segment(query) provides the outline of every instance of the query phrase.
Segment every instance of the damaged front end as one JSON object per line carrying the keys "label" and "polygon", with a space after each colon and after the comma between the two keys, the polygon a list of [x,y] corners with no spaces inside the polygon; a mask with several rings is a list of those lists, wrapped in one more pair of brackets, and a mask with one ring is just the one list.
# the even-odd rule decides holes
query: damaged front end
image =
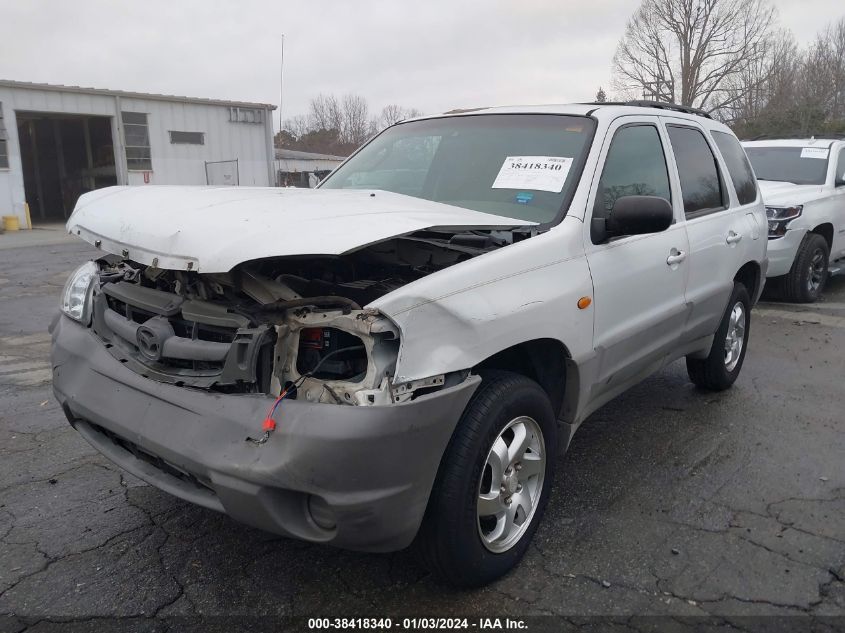
{"label": "damaged front end", "polygon": [[488,235],[471,234],[461,238],[417,234],[374,245],[350,255],[281,257],[245,262],[228,273],[203,274],[192,271],[165,270],[109,255],[99,260],[92,298],[92,328],[112,356],[143,377],[166,383],[224,393],[282,394],[308,402],[360,406],[373,406],[404,402],[451,385],[467,377],[438,375],[410,383],[393,384],[402,334],[394,323],[376,310],[361,307],[414,280],[507,243]]}

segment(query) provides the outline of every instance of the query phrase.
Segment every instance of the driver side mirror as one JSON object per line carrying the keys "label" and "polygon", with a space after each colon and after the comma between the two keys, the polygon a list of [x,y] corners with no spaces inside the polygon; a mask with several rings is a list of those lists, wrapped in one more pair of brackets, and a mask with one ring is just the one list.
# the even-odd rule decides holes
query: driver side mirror
{"label": "driver side mirror", "polygon": [[613,233],[619,235],[634,235],[654,233],[663,231],[671,225],[674,218],[672,206],[666,198],[651,196],[625,196],[616,200],[608,221],[608,229]]}
{"label": "driver side mirror", "polygon": [[[674,220],[674,214],[673,209],[669,201],[662,197],[633,195],[620,197],[615,201],[610,215],[607,219],[594,217],[591,229],[598,234],[597,244],[611,237],[657,233],[666,230]],[[597,227],[595,223],[600,223],[605,226]]]}

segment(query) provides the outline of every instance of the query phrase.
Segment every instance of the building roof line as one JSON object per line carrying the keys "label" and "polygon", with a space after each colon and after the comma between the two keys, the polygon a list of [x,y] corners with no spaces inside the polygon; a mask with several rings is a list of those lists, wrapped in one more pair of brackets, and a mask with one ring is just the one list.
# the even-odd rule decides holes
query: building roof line
{"label": "building roof line", "polygon": [[271,104],[252,102],[246,102],[162,94],[134,92],[128,91],[76,86],[18,81],[14,80],[0,79],[0,87],[35,90],[41,90],[59,92],[70,92],[84,94],[88,94],[173,102],[182,102],[233,107],[258,108],[276,110],[277,106]]}
{"label": "building roof line", "polygon": [[299,150],[294,150],[286,148],[275,148],[275,156],[276,160],[318,160],[341,161],[346,160],[345,156],[332,155],[328,154],[311,152]]}

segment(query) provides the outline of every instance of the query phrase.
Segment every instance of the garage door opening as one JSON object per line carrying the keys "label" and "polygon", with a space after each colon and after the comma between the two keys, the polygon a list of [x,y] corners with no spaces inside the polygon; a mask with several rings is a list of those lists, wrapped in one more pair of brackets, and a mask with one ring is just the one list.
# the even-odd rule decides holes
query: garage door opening
{"label": "garage door opening", "polygon": [[91,190],[117,184],[111,118],[96,116],[79,116],[16,111],[26,198],[34,224],[62,222],[68,218],[79,196]]}

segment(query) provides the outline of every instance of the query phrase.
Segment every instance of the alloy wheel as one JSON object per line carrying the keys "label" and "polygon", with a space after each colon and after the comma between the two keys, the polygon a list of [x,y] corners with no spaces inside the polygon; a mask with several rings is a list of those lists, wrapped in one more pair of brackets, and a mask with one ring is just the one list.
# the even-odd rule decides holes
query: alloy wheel
{"label": "alloy wheel", "polygon": [[725,341],[724,354],[724,360],[726,368],[730,372],[734,370],[739,361],[744,344],[745,333],[746,329],[746,314],[743,302],[736,302],[730,312],[728,328]]}
{"label": "alloy wheel", "polygon": [[821,249],[817,249],[813,254],[809,267],[809,272],[807,284],[809,292],[813,294],[817,293],[823,283],[826,270],[824,253]]}
{"label": "alloy wheel", "polygon": [[546,450],[542,430],[533,418],[522,416],[511,420],[497,436],[488,454],[479,485],[477,504],[478,532],[484,546],[493,553],[501,553],[513,547],[528,529],[542,494],[546,467]]}

